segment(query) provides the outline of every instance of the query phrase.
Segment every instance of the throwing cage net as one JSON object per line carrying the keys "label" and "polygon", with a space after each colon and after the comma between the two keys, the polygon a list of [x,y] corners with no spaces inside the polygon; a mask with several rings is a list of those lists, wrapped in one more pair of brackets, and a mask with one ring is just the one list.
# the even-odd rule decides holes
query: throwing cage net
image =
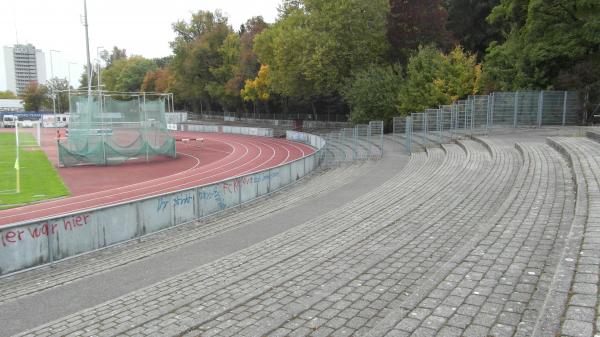
{"label": "throwing cage net", "polygon": [[67,140],[58,140],[59,163],[63,166],[88,165],[116,165],[129,161],[149,161],[159,157],[176,157],[175,140],[167,129],[167,125],[165,117],[165,105],[169,103],[170,94],[126,93],[113,93],[97,92],[90,95],[86,93],[72,93],[69,98],[71,111],[68,129]]}

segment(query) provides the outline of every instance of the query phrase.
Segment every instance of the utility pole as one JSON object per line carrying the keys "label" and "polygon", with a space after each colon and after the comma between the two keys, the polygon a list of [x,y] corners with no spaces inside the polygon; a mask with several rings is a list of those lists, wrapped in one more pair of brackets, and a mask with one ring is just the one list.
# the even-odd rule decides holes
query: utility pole
{"label": "utility pole", "polygon": [[89,41],[88,25],[87,12],[87,2],[88,1],[84,0],[84,24],[86,37],[86,41],[87,63],[88,85],[88,96],[91,97],[92,76],[92,72],[90,56]]}

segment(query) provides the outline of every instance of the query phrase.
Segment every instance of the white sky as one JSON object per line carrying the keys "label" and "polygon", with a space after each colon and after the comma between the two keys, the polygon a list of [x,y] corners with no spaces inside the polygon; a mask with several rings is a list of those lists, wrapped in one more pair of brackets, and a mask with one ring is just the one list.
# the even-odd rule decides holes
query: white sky
{"label": "white sky", "polygon": [[[239,26],[252,16],[262,15],[267,22],[274,22],[280,0],[258,0],[252,1],[232,0],[87,0],[90,46],[92,62],[96,55],[96,48],[100,46],[110,50],[115,46],[126,49],[128,55],[141,55],[148,58],[168,56],[172,53],[168,43],[175,38],[170,24],[182,19],[189,21],[192,11],[221,9],[228,16],[230,25],[237,30]],[[50,49],[61,51],[52,53],[54,76],[62,78],[68,77],[68,63],[75,62],[70,66],[72,84],[76,87],[86,61],[85,34],[80,17],[83,13],[83,0],[2,0],[0,12],[0,47],[11,46],[17,42],[17,32],[19,43],[30,43],[45,52],[47,78],[51,78]],[[6,90],[6,84],[3,48],[0,48],[0,90]]]}

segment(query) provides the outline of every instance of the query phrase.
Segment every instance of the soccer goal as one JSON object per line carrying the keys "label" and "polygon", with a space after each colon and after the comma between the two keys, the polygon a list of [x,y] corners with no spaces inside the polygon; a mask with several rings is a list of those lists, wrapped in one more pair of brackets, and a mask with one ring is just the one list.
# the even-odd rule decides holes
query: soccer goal
{"label": "soccer goal", "polygon": [[23,151],[30,151],[33,149],[39,149],[41,145],[41,123],[38,121],[27,121],[16,121],[15,126],[10,132],[4,132],[0,133],[0,195],[4,195],[17,194],[21,192],[21,171],[22,167],[21,158]]}

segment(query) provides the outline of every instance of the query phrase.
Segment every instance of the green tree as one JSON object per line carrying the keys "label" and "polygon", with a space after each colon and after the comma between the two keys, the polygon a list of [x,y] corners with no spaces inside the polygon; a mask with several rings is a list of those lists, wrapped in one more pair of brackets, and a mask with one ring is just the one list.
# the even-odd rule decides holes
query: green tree
{"label": "green tree", "polygon": [[216,78],[223,73],[216,69],[223,67],[223,51],[222,46],[224,42],[233,31],[227,22],[227,18],[222,15],[220,11],[213,12],[207,11],[200,11],[192,15],[190,22],[180,21],[172,25],[177,37],[171,44],[174,54],[170,67],[174,80],[174,87],[178,94],[192,111],[199,111],[203,109],[211,109],[220,105],[217,98],[213,96],[221,94],[217,88],[220,85],[224,85],[223,78]]}
{"label": "green tree", "polygon": [[351,108],[351,121],[354,123],[365,123],[372,120],[383,120],[388,126],[393,116],[398,115],[397,104],[397,97],[403,82],[402,70],[399,65],[377,65],[373,64],[363,69],[355,71],[353,75],[347,82],[345,87],[342,91],[343,98]]}
{"label": "green tree", "polygon": [[474,55],[464,53],[460,47],[456,47],[452,52],[446,55],[439,51],[434,47],[425,47],[419,49],[418,53],[409,59],[406,79],[399,93],[398,100],[398,109],[404,115],[451,103],[456,100],[479,92],[481,69],[477,63]]}
{"label": "green tree", "polygon": [[207,84],[206,89],[209,95],[218,101],[221,106],[226,110],[236,109],[240,104],[240,97],[239,93],[241,80],[240,65],[240,53],[241,51],[240,36],[234,33],[230,33],[219,48],[218,53],[221,60],[220,64],[210,68],[210,73],[213,79]]}
{"label": "green tree", "polygon": [[27,111],[41,111],[42,107],[52,106],[51,102],[48,95],[48,88],[44,85],[40,85],[34,81],[28,84],[22,93],[20,97],[23,101],[24,105],[24,109]]}
{"label": "green tree", "polygon": [[152,61],[139,56],[133,56],[129,58],[116,60],[110,67],[102,70],[101,76],[101,82],[104,86],[103,90],[123,92],[135,92],[140,91],[147,72],[156,70],[157,68],[156,64]]}
{"label": "green tree", "polygon": [[490,22],[500,28],[507,37],[505,42],[490,45],[484,70],[487,87],[495,89],[519,89],[523,88],[542,89],[557,88],[560,83],[559,78],[562,71],[573,71],[581,64],[592,62],[597,59],[600,46],[600,2],[593,0],[504,0],[494,8],[489,18]]}
{"label": "green tree", "polygon": [[350,77],[353,71],[383,60],[389,49],[385,34],[385,21],[388,11],[387,0],[377,0],[369,2],[358,0],[338,1],[316,0],[284,1],[280,20],[260,34],[255,41],[255,49],[261,63],[269,65],[273,91],[277,93],[313,102],[320,97],[339,95],[346,79]]}
{"label": "green tree", "polygon": [[17,96],[11,91],[8,90],[4,91],[0,91],[0,99],[17,99]]}
{"label": "green tree", "polygon": [[[84,69],[84,70],[80,77],[79,82],[79,90],[87,90],[88,84],[87,64],[86,66],[85,64]],[[92,87],[96,88],[97,84],[98,75],[96,67],[92,66]]]}

